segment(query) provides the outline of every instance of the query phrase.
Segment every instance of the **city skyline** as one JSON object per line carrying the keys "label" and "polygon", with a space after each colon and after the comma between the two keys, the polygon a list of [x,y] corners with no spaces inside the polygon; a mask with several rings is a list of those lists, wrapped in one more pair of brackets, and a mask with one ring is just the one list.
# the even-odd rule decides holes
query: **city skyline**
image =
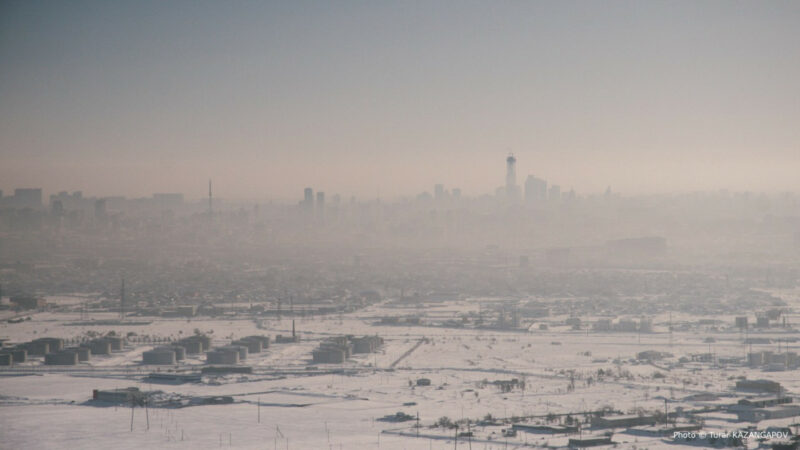
{"label": "city skyline", "polygon": [[[514,203],[525,201],[526,203],[552,200],[556,197],[572,198],[586,196],[595,196],[612,193],[629,197],[675,194],[682,194],[687,192],[644,192],[628,193],[612,190],[612,185],[608,184],[605,189],[599,192],[576,192],[573,186],[563,186],[556,180],[549,180],[543,176],[524,172],[518,181],[517,176],[517,157],[510,152],[505,159],[506,172],[504,182],[498,183],[493,190],[482,192],[473,192],[463,193],[460,185],[446,185],[442,183],[435,183],[430,191],[423,185],[415,193],[382,197],[378,191],[376,197],[350,195],[346,197],[359,200],[372,200],[379,199],[391,201],[406,200],[423,195],[431,195],[439,201],[444,195],[449,196],[455,192],[457,198],[469,198],[494,197],[498,200]],[[156,199],[160,196],[180,196],[182,200],[208,202],[208,209],[212,209],[212,179],[207,179],[208,194],[196,195],[196,191],[186,192],[175,191],[169,192],[152,192],[132,196],[84,191],[79,189],[66,189],[60,188],[53,191],[48,191],[40,187],[15,187],[11,190],[4,191],[0,188],[0,197],[12,198],[18,196],[28,197],[22,202],[29,203],[32,191],[39,191],[42,207],[52,203],[53,198],[78,195],[101,199],[106,198],[152,198]],[[314,193],[325,195],[324,191],[315,191],[318,187],[304,186],[302,198],[297,195],[286,197],[272,197],[267,193],[252,193],[243,197],[229,197],[228,200],[236,202],[245,201],[276,201],[280,203],[294,203],[300,198],[299,205],[314,205]],[[707,193],[720,192],[770,194],[795,194],[790,190],[781,190],[776,192],[764,191],[732,190],[725,188],[710,190],[696,190],[689,193]],[[342,193],[334,192],[333,196],[342,197]],[[50,196],[50,202],[45,200]]]}
{"label": "city skyline", "polygon": [[529,174],[559,180],[562,188],[601,194],[607,186],[626,194],[727,189],[771,192],[800,190],[798,143],[800,58],[794,48],[799,36],[800,5],[795,2],[740,3],[714,2],[497,3],[443,2],[425,6],[271,3],[225,6],[212,3],[80,3],[5,2],[0,8],[0,57],[6,69],[0,79],[0,176],[4,187],[41,186],[48,192],[70,189],[134,197],[156,192],[198,192],[209,177],[218,181],[221,197],[292,199],[304,185],[323,185],[327,191],[362,198],[411,196],[436,183],[460,187],[467,196],[493,191],[504,172],[495,162],[510,151],[518,156],[520,180]]}

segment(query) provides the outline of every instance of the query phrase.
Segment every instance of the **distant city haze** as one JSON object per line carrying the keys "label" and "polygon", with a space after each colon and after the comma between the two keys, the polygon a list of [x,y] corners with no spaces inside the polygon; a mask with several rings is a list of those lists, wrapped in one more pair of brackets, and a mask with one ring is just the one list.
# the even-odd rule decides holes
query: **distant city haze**
{"label": "distant city haze", "polygon": [[214,179],[214,195],[222,198],[300,200],[304,186],[343,196],[394,198],[415,195],[440,183],[471,196],[493,193],[505,183],[505,159],[510,151],[516,155],[518,184],[531,174],[582,194],[604,192],[608,186],[624,195],[721,189],[771,192],[800,191],[800,2],[640,2],[237,2],[5,1],[0,4],[0,189],[41,186],[46,193],[79,189],[90,195],[150,196],[153,192],[183,192],[188,199],[205,197],[209,177]]}

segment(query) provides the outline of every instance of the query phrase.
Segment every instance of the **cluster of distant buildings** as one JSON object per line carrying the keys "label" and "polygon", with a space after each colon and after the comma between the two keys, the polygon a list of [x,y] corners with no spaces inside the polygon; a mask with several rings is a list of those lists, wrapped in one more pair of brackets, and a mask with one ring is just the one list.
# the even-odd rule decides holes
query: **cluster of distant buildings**
{"label": "cluster of distant buildings", "polygon": [[43,206],[42,192],[42,188],[18,188],[14,190],[14,194],[9,196],[4,196],[2,190],[0,190],[0,207],[10,207],[22,209],[39,209]]}
{"label": "cluster of distant buildings", "polygon": [[[176,208],[184,205],[184,195],[180,193],[155,193],[149,198],[131,199],[121,196],[112,196],[99,198],[95,197],[84,197],[82,191],[62,191],[55,194],[51,194],[49,198],[49,207],[53,213],[63,213],[68,210],[94,210],[96,216],[101,216],[107,214],[109,208],[118,209],[123,209],[127,206],[140,205],[158,207],[163,209]],[[22,209],[29,209],[38,210],[44,208],[43,190],[39,188],[16,188],[13,195],[4,195],[0,189],[0,207]]]}
{"label": "cluster of distant buildings", "polygon": [[791,369],[797,369],[800,365],[800,356],[795,352],[782,352],[760,351],[758,352],[750,352],[747,356],[747,364],[751,367],[760,367],[766,370],[773,370],[777,371]]}
{"label": "cluster of distant buildings", "polygon": [[612,331],[621,332],[627,332],[650,333],[653,331],[652,326],[652,321],[643,318],[638,321],[630,319],[621,319],[613,323],[611,319],[600,319],[593,323],[592,327],[593,331],[600,332],[608,332]]}
{"label": "cluster of distant buildings", "polygon": [[[560,185],[553,184],[548,187],[547,180],[539,178],[533,175],[529,175],[526,179],[524,185],[524,198],[525,202],[530,204],[541,203],[548,201],[560,201],[564,196],[568,199],[574,199],[576,195],[574,190],[570,190],[570,193],[562,194]],[[497,188],[496,194],[498,198],[503,198],[512,203],[520,202],[521,198],[521,190],[517,183],[516,174],[516,165],[517,159],[513,154],[509,154],[506,160],[506,182],[504,187]]]}
{"label": "cluster of distant buildings", "polygon": [[76,365],[81,362],[86,362],[90,360],[91,355],[107,355],[122,349],[126,339],[120,336],[110,335],[80,343],[77,347],[65,347],[65,342],[62,338],[46,337],[40,338],[13,346],[0,348],[0,366],[13,366],[14,364],[26,362],[29,356],[43,356],[45,365]]}
{"label": "cluster of distant buildings", "polygon": [[146,365],[172,365],[185,359],[186,355],[197,355],[205,353],[206,363],[212,365],[236,365],[247,359],[248,355],[262,352],[270,346],[271,340],[269,336],[253,335],[234,340],[229,344],[212,348],[212,339],[207,335],[194,335],[167,345],[156,347],[142,354],[142,363]]}
{"label": "cluster of distant buildings", "polygon": [[[46,300],[42,298],[28,295],[22,295],[20,296],[13,296],[9,298],[9,306],[14,309],[21,310],[35,310],[39,309],[44,308],[47,304]],[[0,288],[0,294],[2,291]]]}

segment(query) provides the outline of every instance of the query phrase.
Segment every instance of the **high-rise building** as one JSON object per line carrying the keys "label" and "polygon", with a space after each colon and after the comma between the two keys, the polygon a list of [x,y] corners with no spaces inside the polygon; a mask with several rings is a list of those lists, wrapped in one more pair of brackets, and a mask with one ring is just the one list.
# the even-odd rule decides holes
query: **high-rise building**
{"label": "high-rise building", "polygon": [[507,189],[516,186],[516,159],[513,154],[509,154],[506,160],[507,164],[506,183]]}
{"label": "high-rise building", "polygon": [[314,193],[312,188],[308,187],[304,189],[304,195],[303,199],[300,203],[301,212],[304,222],[309,223],[313,220],[314,214]]}
{"label": "high-rise building", "polygon": [[532,175],[529,175],[526,180],[525,185],[525,201],[528,203],[532,203],[543,202],[547,200],[547,181],[536,177]]}
{"label": "high-rise building", "polygon": [[19,208],[30,208],[37,209],[42,207],[42,188],[19,188],[15,189],[14,198],[14,205]]}
{"label": "high-rise building", "polygon": [[561,198],[561,190],[559,185],[551,185],[549,192],[549,200],[552,201],[559,201]]}
{"label": "high-rise building", "polygon": [[316,214],[317,218],[321,223],[324,219],[325,207],[325,193],[319,190],[316,195]]}
{"label": "high-rise building", "polygon": [[516,181],[516,159],[513,154],[509,154],[506,160],[507,165],[506,178],[506,183],[505,192],[508,200],[513,201],[517,201],[519,198],[519,188]]}

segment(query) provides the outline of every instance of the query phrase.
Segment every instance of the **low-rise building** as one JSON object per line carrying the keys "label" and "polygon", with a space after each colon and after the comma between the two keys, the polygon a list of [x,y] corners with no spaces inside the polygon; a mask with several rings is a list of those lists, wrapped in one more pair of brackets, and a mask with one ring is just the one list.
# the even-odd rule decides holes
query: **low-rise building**
{"label": "low-rise building", "polygon": [[101,339],[97,339],[89,342],[81,345],[81,346],[89,348],[93,355],[110,355],[112,351],[112,345],[109,341]]}
{"label": "low-rise building", "polygon": [[93,390],[93,400],[95,401],[119,404],[143,404],[147,397],[146,393],[141,391],[135,387],[129,387],[129,388],[106,390]]}
{"label": "low-rise building", "polygon": [[7,353],[11,355],[14,363],[21,363],[26,361],[28,353],[26,349],[21,347],[16,347],[18,348],[13,348],[3,349],[0,353]]}
{"label": "low-rise building", "polygon": [[782,389],[780,383],[769,380],[762,379],[758,380],[741,380],[736,382],[736,389],[741,391],[760,392],[779,393]]}
{"label": "low-rise building", "polygon": [[350,341],[352,341],[353,349],[353,353],[372,353],[376,351],[383,343],[383,339],[376,335],[374,336],[366,336],[359,338],[354,338]]}
{"label": "low-rise building", "polygon": [[78,353],[74,351],[63,350],[58,352],[45,355],[44,363],[47,365],[77,365],[79,361],[78,360]]}
{"label": "low-rise building", "polygon": [[56,352],[60,351],[64,349],[64,340],[60,338],[47,337],[39,338],[32,342],[40,342],[47,343],[49,348],[49,352]]}
{"label": "low-rise building", "polygon": [[248,349],[248,353],[260,353],[262,350],[262,341],[257,339],[244,338],[242,339],[236,340],[231,343],[233,345],[242,346]]}
{"label": "low-rise building", "polygon": [[176,363],[176,356],[174,351],[169,348],[156,348],[152,350],[143,352],[143,364],[156,365],[170,365]]}
{"label": "low-rise building", "polygon": [[185,353],[190,355],[202,353],[204,350],[202,341],[196,339],[189,338],[179,341],[178,345],[179,345],[185,349]]}
{"label": "low-rise building", "polygon": [[325,347],[321,348],[318,348],[312,351],[312,358],[314,363],[333,363],[331,364],[343,363],[346,359],[344,350],[340,348],[334,347]]}
{"label": "low-rise building", "polygon": [[201,374],[186,374],[162,372],[153,372],[148,375],[149,380],[156,382],[173,383],[177,384],[191,382],[199,382],[203,380]]}
{"label": "low-rise building", "polygon": [[207,364],[239,364],[239,354],[238,350],[222,348],[217,349],[213,350],[206,353],[206,360]]}
{"label": "low-rise building", "polygon": [[634,426],[647,425],[653,425],[657,423],[656,417],[652,415],[639,415],[632,414],[628,415],[621,415],[596,417],[593,422],[593,425],[598,428],[626,428]]}
{"label": "low-rise building", "polygon": [[39,309],[44,308],[48,303],[42,298],[35,297],[31,296],[15,296],[10,298],[10,303],[16,307],[20,309],[26,310]]}
{"label": "low-rise building", "polygon": [[767,420],[800,416],[800,405],[779,405],[762,408],[748,408],[737,411],[736,412],[739,421],[752,422],[758,422],[762,420]]}
{"label": "low-rise building", "polygon": [[111,343],[111,351],[122,351],[125,341],[124,337],[116,336],[106,336],[100,339],[105,340]]}
{"label": "low-rise building", "polygon": [[89,348],[85,347],[72,347],[64,349],[66,351],[75,352],[78,356],[78,362],[87,362],[90,360],[90,356],[91,352]]}
{"label": "low-rise building", "polygon": [[23,347],[27,350],[27,354],[31,356],[43,356],[51,352],[49,343],[44,341],[34,341],[23,344]]}
{"label": "low-rise building", "polygon": [[248,336],[244,339],[250,339],[259,340],[261,343],[262,350],[269,348],[270,344],[270,336],[252,335]]}
{"label": "low-rise building", "polygon": [[228,349],[233,350],[238,352],[239,357],[239,361],[242,361],[246,359],[248,355],[248,351],[247,347],[239,345],[226,345],[228,346],[219,347],[219,349]]}

